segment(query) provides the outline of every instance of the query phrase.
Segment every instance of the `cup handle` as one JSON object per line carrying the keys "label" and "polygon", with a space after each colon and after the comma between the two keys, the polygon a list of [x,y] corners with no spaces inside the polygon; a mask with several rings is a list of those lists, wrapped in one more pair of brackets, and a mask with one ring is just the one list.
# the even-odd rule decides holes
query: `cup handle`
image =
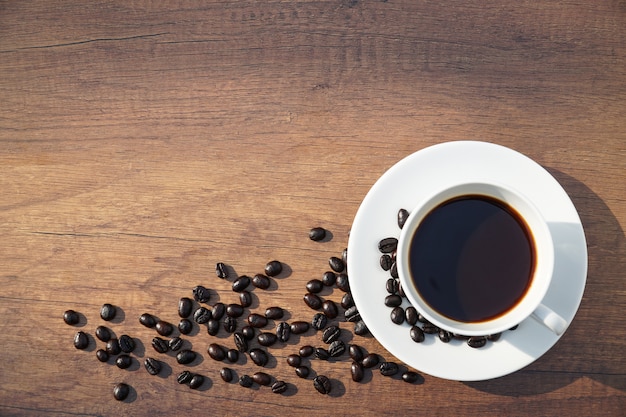
{"label": "cup handle", "polygon": [[565,330],[567,326],[567,322],[559,315],[541,303],[537,308],[532,314],[533,318],[548,328],[557,335],[560,336]]}

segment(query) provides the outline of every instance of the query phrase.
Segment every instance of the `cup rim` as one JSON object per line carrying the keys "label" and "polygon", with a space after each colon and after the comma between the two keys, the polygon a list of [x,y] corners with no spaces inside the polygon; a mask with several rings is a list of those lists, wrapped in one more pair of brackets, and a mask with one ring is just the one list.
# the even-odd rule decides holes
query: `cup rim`
{"label": "cup rim", "polygon": [[[423,199],[421,204],[413,208],[401,231],[397,249],[397,267],[400,281],[407,299],[428,321],[442,329],[465,336],[485,336],[498,333],[511,328],[530,316],[543,300],[551,281],[554,268],[554,249],[552,237],[547,223],[533,202],[512,187],[493,181],[465,181],[437,191]],[[492,319],[476,322],[463,322],[454,320],[439,313],[429,306],[411,283],[408,256],[411,237],[425,216],[441,203],[465,195],[482,195],[502,201],[517,211],[526,223],[531,232],[536,252],[535,269],[530,286],[523,298],[507,312]]]}

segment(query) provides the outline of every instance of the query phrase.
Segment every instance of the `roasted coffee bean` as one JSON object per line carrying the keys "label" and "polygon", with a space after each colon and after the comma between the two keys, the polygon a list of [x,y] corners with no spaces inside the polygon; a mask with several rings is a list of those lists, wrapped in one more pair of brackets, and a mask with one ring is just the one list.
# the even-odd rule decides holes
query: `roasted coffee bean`
{"label": "roasted coffee bean", "polygon": [[114,398],[119,401],[121,401],[125,400],[128,396],[130,392],[130,386],[124,383],[119,383],[114,386],[113,391]]}
{"label": "roasted coffee bean", "polygon": [[401,209],[398,211],[397,218],[397,223],[399,228],[401,229],[403,228],[405,223],[409,216],[409,212],[405,209]]}
{"label": "roasted coffee bean", "polygon": [[378,355],[374,353],[370,353],[364,357],[361,362],[364,368],[370,368],[374,367],[378,365],[380,361],[380,359]]}
{"label": "roasted coffee bean", "polygon": [[318,313],[313,316],[311,324],[313,328],[317,330],[321,330],[325,328],[328,322],[328,320],[327,316],[322,313]]}
{"label": "roasted coffee bean", "polygon": [[467,341],[468,338],[469,340],[469,336],[461,335],[456,333],[452,333],[452,337],[457,340],[460,340]]}
{"label": "roasted coffee bean", "polygon": [[278,307],[270,307],[266,309],[265,313],[265,317],[268,319],[277,320],[282,319],[284,315],[284,311],[282,308]]}
{"label": "roasted coffee bean", "polygon": [[324,287],[324,285],[322,281],[318,279],[311,279],[311,280],[307,282],[306,287],[307,291],[311,293],[318,293],[322,291]]}
{"label": "roasted coffee bean", "polygon": [[346,321],[351,322],[356,322],[362,319],[359,312],[358,311],[356,306],[352,306],[346,310],[344,314],[345,316]]}
{"label": "roasted coffee bean", "polygon": [[219,302],[214,304],[211,311],[211,315],[213,319],[217,320],[221,320],[223,317],[226,311],[226,307],[223,303]]}
{"label": "roasted coffee bean", "polygon": [[232,290],[235,292],[240,292],[246,289],[249,285],[251,281],[250,277],[246,276],[247,275],[242,275],[237,278],[232,284]]}
{"label": "roasted coffee bean", "polygon": [[346,293],[342,296],[341,303],[342,308],[347,309],[353,306],[354,304],[353,298],[350,292]]}
{"label": "roasted coffee bean", "polygon": [[122,352],[117,338],[111,338],[106,344],[105,349],[109,355],[115,356]]}
{"label": "roasted coffee bean", "polygon": [[354,333],[361,336],[367,335],[369,331],[364,321],[360,320],[355,323],[354,328]]}
{"label": "roasted coffee bean", "polygon": [[487,341],[487,338],[483,336],[473,336],[468,339],[467,343],[470,347],[475,348],[479,348],[485,346]]}
{"label": "roasted coffee bean", "polygon": [[193,329],[193,324],[187,319],[181,319],[178,325],[178,329],[180,333],[186,335],[190,333]]}
{"label": "roasted coffee bean", "polygon": [[297,367],[301,365],[301,356],[297,354],[291,354],[287,356],[286,361],[288,365],[293,367]]}
{"label": "roasted coffee bean", "polygon": [[63,317],[65,323],[69,325],[74,325],[78,324],[80,320],[80,316],[79,315],[76,311],[72,310],[68,310],[64,312]]}
{"label": "roasted coffee bean", "polygon": [[241,330],[241,332],[246,340],[252,340],[255,338],[256,334],[256,333],[255,329],[251,326],[247,325],[249,326],[244,326]]}
{"label": "roasted coffee bean", "polygon": [[250,350],[249,355],[251,359],[256,365],[260,366],[264,366],[266,365],[268,361],[268,357],[266,352],[258,348],[254,348]]}
{"label": "roasted coffee bean", "polygon": [[252,283],[254,287],[264,290],[269,288],[271,284],[271,282],[270,278],[265,275],[261,274],[256,274],[252,279]]}
{"label": "roasted coffee bean", "polygon": [[76,349],[81,349],[79,350],[85,349],[88,347],[89,343],[89,338],[86,333],[83,332],[83,331],[79,331],[75,334],[74,339],[74,345]]}
{"label": "roasted coffee bean", "polygon": [[132,352],[135,348],[135,342],[130,336],[123,334],[125,335],[121,335],[118,341],[120,348],[123,352],[128,353]]}
{"label": "roasted coffee bean", "polygon": [[177,351],[181,349],[183,345],[183,340],[179,337],[174,337],[168,341],[168,345],[170,350],[173,351]]}
{"label": "roasted coffee bean", "polygon": [[314,354],[314,347],[310,345],[305,345],[299,348],[299,355],[302,357],[308,357]]}
{"label": "roasted coffee bean", "polygon": [[158,375],[162,368],[161,363],[161,362],[153,358],[149,357],[144,360],[144,366],[147,372],[151,375]]}
{"label": "roasted coffee bean", "polygon": [[296,334],[302,334],[307,332],[310,326],[308,322],[302,321],[296,321],[291,323],[290,328],[291,333]]}
{"label": "roasted coffee bean", "polygon": [[245,374],[239,378],[239,385],[243,387],[248,388],[252,386],[254,381],[253,380],[249,375]]}
{"label": "roasted coffee bean", "polygon": [[337,317],[338,313],[338,308],[335,302],[331,300],[324,300],[322,304],[322,310],[325,315],[330,319],[333,319]]}
{"label": "roasted coffee bean", "polygon": [[243,333],[241,332],[235,332],[233,335],[234,342],[236,347],[239,352],[246,352],[248,349],[248,344],[246,339]]}
{"label": "roasted coffee bean", "polygon": [[224,381],[228,383],[232,382],[233,378],[234,375],[232,370],[229,368],[225,367],[220,370],[220,376],[222,379]]}
{"label": "roasted coffee bean", "polygon": [[125,369],[129,368],[132,364],[132,360],[130,356],[126,354],[122,354],[117,357],[115,362],[117,367],[121,369]]}
{"label": "roasted coffee bean", "polygon": [[199,324],[204,324],[208,322],[212,317],[212,314],[210,310],[205,307],[202,306],[200,307],[194,311],[193,316],[194,321]]}
{"label": "roasted coffee bean", "polygon": [[198,374],[194,374],[189,382],[189,387],[192,389],[198,389],[204,382],[204,378],[202,375]]}
{"label": "roasted coffee bean", "polygon": [[402,374],[402,380],[405,382],[410,383],[414,383],[418,382],[421,378],[420,376],[417,372],[411,371],[407,371]]}
{"label": "roasted coffee bean", "polygon": [[190,382],[194,375],[191,371],[186,370],[177,375],[177,382],[180,384],[187,384]]}
{"label": "roasted coffee bean", "polygon": [[256,313],[252,313],[248,315],[247,320],[248,324],[252,327],[256,328],[260,328],[264,327],[268,324],[268,320],[266,317]]}
{"label": "roasted coffee bean", "polygon": [[208,347],[207,351],[210,357],[216,361],[220,361],[224,360],[226,356],[226,352],[224,348],[218,344],[216,343],[211,343]]}
{"label": "roasted coffee bean", "polygon": [[405,298],[406,298],[406,294],[405,293],[402,285],[401,282],[398,285],[398,289],[397,293],[400,297]]}
{"label": "roasted coffee bean", "polygon": [[390,255],[385,253],[386,254],[381,255],[379,263],[380,263],[381,268],[385,271],[389,271],[394,262],[393,261]]}
{"label": "roasted coffee bean", "polygon": [[206,323],[207,325],[207,333],[210,335],[214,336],[218,334],[219,333],[220,323],[219,321],[215,319],[211,319]]}
{"label": "roasted coffee bean", "polygon": [[288,384],[284,381],[280,380],[282,381],[277,381],[272,384],[271,389],[273,393],[277,394],[281,394],[285,392],[288,388]]}
{"label": "roasted coffee bean", "polygon": [[415,325],[418,321],[418,315],[417,310],[412,306],[410,306],[405,309],[405,319],[408,324],[412,326]]}
{"label": "roasted coffee bean", "polygon": [[153,328],[156,324],[157,320],[154,316],[148,313],[143,313],[139,318],[139,322],[144,326],[149,328]]}
{"label": "roasted coffee bean", "polygon": [[181,318],[185,318],[189,317],[192,312],[193,304],[192,300],[190,298],[186,297],[182,297],[179,301],[178,308],[178,313]]}
{"label": "roasted coffee bean", "polygon": [[495,341],[499,340],[502,334],[503,333],[495,333],[497,334],[492,334],[487,336],[487,340],[491,341]]}
{"label": "roasted coffee bean", "polygon": [[224,279],[228,278],[228,270],[227,265],[221,262],[217,262],[216,265],[215,269],[216,275],[219,278]]}
{"label": "roasted coffee bean", "polygon": [[273,277],[278,275],[282,272],[283,268],[282,264],[278,261],[274,260],[267,263],[264,269],[267,276]]}
{"label": "roasted coffee bean", "polygon": [[172,333],[174,328],[173,327],[170,323],[162,320],[160,320],[156,323],[155,328],[158,334],[162,336],[170,336]]}
{"label": "roasted coffee bean", "polygon": [[398,280],[397,280],[393,278],[389,278],[386,282],[386,290],[390,295],[394,295],[397,294],[398,290],[398,286],[399,284]]}
{"label": "roasted coffee bean", "polygon": [[280,322],[277,326],[276,331],[276,335],[279,341],[283,343],[285,343],[289,340],[291,332],[290,325],[286,322]]}
{"label": "roasted coffee bean", "polygon": [[398,325],[403,323],[405,319],[405,313],[403,308],[401,307],[394,307],[391,312],[390,315],[391,320],[394,324],[398,324]]}
{"label": "roasted coffee bean", "polygon": [[439,328],[436,326],[430,323],[424,323],[423,327],[422,329],[424,333],[429,334],[436,334],[439,332]]}
{"label": "roasted coffee bean", "polygon": [[107,303],[101,307],[100,314],[101,318],[106,321],[109,321],[114,319],[116,315],[116,307],[111,304]]}
{"label": "roasted coffee bean", "polygon": [[360,362],[363,359],[364,355],[363,351],[360,346],[353,344],[351,344],[348,349],[349,351],[349,355],[352,360],[356,362]]}
{"label": "roasted coffee bean", "polygon": [[105,343],[109,341],[111,339],[112,335],[110,329],[104,326],[98,326],[95,331],[95,336],[100,340]]}
{"label": "roasted coffee bean", "polygon": [[228,316],[226,317],[225,317],[223,322],[224,328],[228,333],[232,333],[236,331],[237,326],[237,322],[236,318]]}
{"label": "roasted coffee bean", "polygon": [[252,375],[252,380],[258,384],[262,386],[268,386],[270,385],[272,381],[272,377],[268,374],[264,372],[257,372]]}
{"label": "roasted coffee bean", "polygon": [[386,361],[388,362],[384,362],[380,363],[379,368],[380,373],[385,376],[392,376],[398,373],[399,369],[398,365],[394,362]]}
{"label": "roasted coffee bean", "polygon": [[410,336],[413,341],[417,343],[422,343],[425,339],[425,335],[421,328],[415,325],[411,327],[410,332]]}
{"label": "roasted coffee bean", "polygon": [[321,394],[326,395],[330,393],[332,388],[330,380],[326,376],[322,375],[318,375],[318,376],[314,378],[313,383],[315,389]]}
{"label": "roasted coffee bean", "polygon": [[337,275],[336,284],[337,288],[338,288],[344,292],[346,292],[346,293],[350,291],[350,287],[348,277],[348,275],[344,273],[341,273]]}
{"label": "roasted coffee bean", "polygon": [[344,342],[340,340],[334,340],[329,346],[328,351],[331,357],[338,357],[342,355],[345,351],[346,347]]}
{"label": "roasted coffee bean", "polygon": [[166,353],[169,349],[169,344],[163,339],[159,337],[154,337],[151,342],[153,349],[159,353]]}
{"label": "roasted coffee bean", "polygon": [[313,227],[309,232],[309,238],[313,241],[322,241],[326,236],[326,231],[324,228],[320,227]]}
{"label": "roasted coffee bean", "polygon": [[333,325],[328,327],[323,331],[322,335],[322,339],[324,343],[329,344],[339,339],[340,335],[341,335],[341,331],[339,327],[335,325]]}
{"label": "roasted coffee bean", "polygon": [[276,343],[277,339],[277,338],[276,334],[268,332],[262,332],[264,333],[260,333],[257,337],[257,340],[260,345],[266,347],[270,346]]}
{"label": "roasted coffee bean", "polygon": [[242,316],[244,311],[244,307],[238,304],[229,304],[226,308],[226,315],[230,317],[236,318]]}
{"label": "roasted coffee bean", "polygon": [[322,301],[320,297],[315,294],[311,293],[308,293],[304,295],[303,299],[307,306],[314,310],[319,310],[322,306]]}
{"label": "roasted coffee bean", "polygon": [[336,281],[336,274],[332,271],[326,271],[323,275],[321,280],[324,285],[327,286],[331,286],[335,285]]}
{"label": "roasted coffee bean", "polygon": [[345,264],[342,259],[334,256],[333,256],[329,258],[329,265],[332,270],[338,273],[343,272],[345,268]]}
{"label": "roasted coffee bean", "polygon": [[399,295],[395,294],[390,294],[385,297],[385,301],[384,302],[387,307],[397,307],[401,305],[402,303],[402,299]]}
{"label": "roasted coffee bean", "polygon": [[109,354],[104,350],[102,349],[98,349],[96,352],[96,356],[99,361],[102,362],[107,362],[109,358]]}
{"label": "roasted coffee bean", "polygon": [[451,341],[452,335],[451,333],[442,329],[440,329],[438,333],[439,340],[445,343],[447,343]]}
{"label": "roasted coffee bean", "polygon": [[203,286],[201,285],[197,285],[199,286],[194,287],[192,291],[194,298],[197,302],[203,303],[207,303],[210,299],[210,290]]}
{"label": "roasted coffee bean", "polygon": [[229,362],[234,363],[235,363],[238,361],[239,357],[239,353],[237,349],[228,349],[226,353],[226,358]]}
{"label": "roasted coffee bean", "polygon": [[176,355],[176,359],[179,364],[188,364],[194,361],[196,357],[196,353],[194,351],[188,350],[182,350]]}
{"label": "roasted coffee bean", "polygon": [[363,380],[364,376],[364,369],[362,365],[358,362],[357,361],[353,361],[351,365],[351,376],[353,381],[355,382],[359,382]]}
{"label": "roasted coffee bean", "polygon": [[315,349],[314,354],[317,359],[323,360],[327,360],[330,358],[330,354],[329,351],[324,348],[320,347],[319,347]]}
{"label": "roasted coffee bean", "polygon": [[418,322],[423,323],[429,323],[427,319],[420,313],[418,311]]}
{"label": "roasted coffee bean", "polygon": [[397,239],[393,237],[390,237],[383,239],[379,242],[378,247],[380,252],[385,253],[391,253],[395,251],[397,249],[398,239]]}
{"label": "roasted coffee bean", "polygon": [[391,277],[395,278],[399,278],[397,267],[397,264],[398,263],[394,262],[390,270],[390,273]]}
{"label": "roasted coffee bean", "polygon": [[295,368],[295,372],[298,377],[302,378],[306,378],[308,377],[310,373],[310,369],[308,367],[304,366],[300,366]]}

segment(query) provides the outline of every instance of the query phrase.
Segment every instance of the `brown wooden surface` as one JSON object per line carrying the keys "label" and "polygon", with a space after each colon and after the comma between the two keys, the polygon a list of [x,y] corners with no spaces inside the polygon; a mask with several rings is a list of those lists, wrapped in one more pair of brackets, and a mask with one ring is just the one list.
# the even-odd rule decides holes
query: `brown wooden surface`
{"label": "brown wooden surface", "polygon": [[[194,2],[188,1],[0,1],[0,415],[430,415],[476,416],[581,415],[624,416],[626,405],[625,311],[626,303],[624,227],[626,223],[626,1],[425,2],[421,1]],[[145,311],[177,323],[177,301],[199,283],[211,287],[224,303],[237,301],[228,284],[214,277],[215,262],[227,262],[240,274],[260,273],[267,260],[278,259],[289,265],[289,275],[275,280],[270,292],[255,291],[254,311],[276,304],[289,309],[289,320],[309,320],[313,313],[302,302],[306,280],[322,276],[329,256],[338,255],[347,244],[352,220],[364,195],[384,171],[408,154],[435,143],[467,139],[487,140],[521,151],[547,168],[563,184],[580,213],[589,243],[589,273],[585,296],[571,328],[551,351],[527,368],[497,380],[469,383],[448,381],[425,375],[423,385],[410,385],[373,373],[360,385],[349,379],[349,361],[313,362],[313,369],[334,379],[334,395],[321,397],[307,380],[298,379],[283,359],[303,344],[321,344],[319,336],[310,332],[286,345],[269,349],[275,358],[267,372],[292,384],[286,396],[221,382],[217,373],[221,366],[205,353],[211,337],[203,330],[189,339],[204,358],[190,368],[210,379],[198,392],[176,383],[176,376],[184,367],[165,355],[166,369],[160,377],[149,376],[137,362],[130,371],[96,361],[94,339],[87,351],[75,350],[71,342],[77,329],[63,324],[62,312],[72,307],[83,314],[79,328],[93,335],[102,302],[120,306],[123,316],[110,325],[116,334],[128,333],[142,342],[135,357],[156,356],[149,344],[154,332],[139,325],[137,319]],[[117,381],[126,381],[135,389],[127,402],[117,403],[110,392]],[[318,224],[333,231],[331,242],[310,242],[307,231]],[[355,336],[354,341],[386,358],[393,359],[374,339]],[[249,360],[232,366],[240,374],[258,370]],[[233,346],[222,332],[216,341]],[[328,297],[340,300],[337,290]]]}

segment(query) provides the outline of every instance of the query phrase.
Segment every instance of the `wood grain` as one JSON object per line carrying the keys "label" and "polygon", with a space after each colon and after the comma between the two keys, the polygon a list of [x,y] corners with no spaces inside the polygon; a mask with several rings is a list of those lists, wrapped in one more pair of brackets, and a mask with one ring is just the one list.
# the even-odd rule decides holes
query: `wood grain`
{"label": "wood grain", "polygon": [[[626,366],[623,317],[626,306],[625,264],[626,74],[626,1],[494,2],[359,1],[355,0],[272,2],[109,1],[81,2],[0,0],[0,288],[1,343],[0,415],[167,415],[206,412],[215,415],[460,415],[590,415],[623,416],[626,408]],[[161,357],[167,365],[160,377],[149,376],[136,362],[130,371],[96,361],[95,350],[103,344],[92,339],[88,351],[77,351],[71,344],[76,329],[63,324],[62,313],[70,307],[83,313],[79,328],[93,335],[104,301],[120,306],[120,317],[109,325],[117,335],[128,333],[140,342],[136,358],[154,355],[149,343],[154,334],[136,321],[144,311],[177,323],[176,302],[199,283],[210,287],[223,303],[237,301],[227,282],[216,278],[213,269],[218,260],[231,265],[238,274],[257,274],[270,259],[281,259],[289,268],[266,293],[255,291],[254,310],[278,304],[289,309],[289,320],[309,320],[312,314],[302,301],[305,283],[328,269],[327,259],[346,248],[352,220],[363,197],[381,174],[404,156],[435,143],[468,139],[485,140],[514,148],[545,166],[562,184],[579,210],[588,240],[589,272],[585,295],[574,322],[554,348],[527,368],[497,380],[469,383],[447,381],[424,375],[423,384],[411,385],[370,372],[362,384],[350,381],[348,360],[312,363],[314,371],[333,378],[333,395],[321,397],[307,380],[298,379],[283,359],[304,344],[320,344],[319,336],[310,332],[271,351],[269,373],[292,384],[286,395],[272,395],[266,387],[247,389],[219,380],[219,365],[204,352],[211,338],[203,330],[188,338],[202,356],[190,369],[210,379],[197,392],[175,383],[181,369],[172,356]],[[110,392],[117,381],[126,381],[134,388],[128,401],[117,403]],[[329,243],[310,242],[307,230],[320,224],[334,233]],[[353,342],[393,360],[374,338],[354,336]],[[240,374],[257,370],[248,360],[232,366]],[[337,290],[326,296],[338,302],[342,294]],[[221,333],[218,342],[230,346],[231,340]]]}

